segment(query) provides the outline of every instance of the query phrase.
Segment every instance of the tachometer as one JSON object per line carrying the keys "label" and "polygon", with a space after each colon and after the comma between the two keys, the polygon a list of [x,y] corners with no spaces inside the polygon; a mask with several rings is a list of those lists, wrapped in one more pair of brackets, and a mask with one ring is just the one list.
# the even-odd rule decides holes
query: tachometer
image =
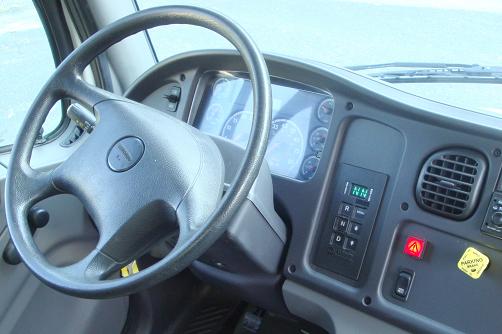
{"label": "tachometer", "polygon": [[309,139],[309,143],[311,147],[314,151],[322,151],[324,148],[328,133],[328,129],[324,127],[319,127],[312,132]]}
{"label": "tachometer", "polygon": [[214,125],[218,125],[218,122],[221,122],[220,117],[222,116],[223,112],[223,107],[219,104],[211,104],[206,111],[205,120],[210,124],[214,126]]}
{"label": "tachometer", "polygon": [[271,170],[275,173],[283,175],[290,176],[291,171],[298,170],[304,149],[304,141],[302,133],[300,129],[293,121],[286,119],[277,119],[272,122],[269,144],[266,157]]}
{"label": "tachometer", "polygon": [[327,98],[320,103],[317,110],[317,116],[320,121],[324,123],[328,123],[330,120],[334,112],[335,103],[334,99],[330,98]]}
{"label": "tachometer", "polygon": [[230,81],[226,78],[218,78],[213,84],[212,88],[213,92],[213,96],[217,96],[221,94],[224,91],[226,84]]}
{"label": "tachometer", "polygon": [[249,139],[249,137],[252,125],[252,113],[244,110],[245,111],[238,111],[228,118],[223,127],[221,132],[221,136],[228,139],[245,148]]}
{"label": "tachometer", "polygon": [[319,164],[320,160],[318,157],[314,156],[309,156],[309,157],[305,159],[302,165],[301,170],[301,175],[303,179],[308,180],[312,178],[314,176]]}

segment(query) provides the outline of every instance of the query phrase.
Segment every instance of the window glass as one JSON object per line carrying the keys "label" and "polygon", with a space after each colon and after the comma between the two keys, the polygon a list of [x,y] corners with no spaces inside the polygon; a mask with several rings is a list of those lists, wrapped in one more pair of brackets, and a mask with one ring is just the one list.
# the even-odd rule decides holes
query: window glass
{"label": "window glass", "polygon": [[[392,72],[394,77],[406,78],[405,84],[393,79],[392,83],[397,88],[436,101],[502,117],[502,41],[502,0],[313,0],[307,1],[285,0],[264,0],[246,1],[224,0],[184,0],[183,4],[197,6],[215,10],[229,17],[242,26],[252,37],[263,52],[283,55],[345,67],[368,65],[370,69],[377,65],[400,62],[400,67],[393,66],[379,67],[375,70],[379,75],[361,70],[362,73],[384,80],[386,73]],[[155,28],[150,31],[151,40],[159,60],[181,52],[200,49],[233,48],[230,44],[216,34],[196,27],[170,26]],[[140,9],[180,3],[167,0],[137,0]],[[470,65],[477,64],[481,66],[466,69],[455,65]],[[425,70],[409,74],[424,65]],[[456,82],[448,80],[447,76],[455,76]],[[484,78],[475,78],[479,71]],[[466,73],[464,78],[459,72]]]}
{"label": "window glass", "polygon": [[[8,0],[10,1],[0,1],[0,89],[1,93],[0,104],[0,147],[12,144],[27,111],[38,93],[55,69],[54,61],[46,34],[37,13],[31,0]],[[51,111],[43,127],[43,135],[46,136],[56,130],[62,119],[61,105],[57,104]]]}

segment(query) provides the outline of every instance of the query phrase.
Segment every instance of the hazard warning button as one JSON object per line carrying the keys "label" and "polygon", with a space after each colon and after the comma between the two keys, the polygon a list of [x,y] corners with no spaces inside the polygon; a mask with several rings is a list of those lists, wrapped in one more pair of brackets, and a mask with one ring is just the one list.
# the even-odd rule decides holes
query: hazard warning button
{"label": "hazard warning button", "polygon": [[425,249],[426,244],[426,240],[421,239],[413,236],[408,236],[403,251],[403,253],[408,255],[417,259],[421,259],[423,256]]}
{"label": "hazard warning button", "polygon": [[463,254],[459,261],[457,265],[460,270],[469,276],[474,279],[480,278],[482,274],[487,267],[489,263],[489,258],[485,255],[476,249],[472,247],[468,247]]}

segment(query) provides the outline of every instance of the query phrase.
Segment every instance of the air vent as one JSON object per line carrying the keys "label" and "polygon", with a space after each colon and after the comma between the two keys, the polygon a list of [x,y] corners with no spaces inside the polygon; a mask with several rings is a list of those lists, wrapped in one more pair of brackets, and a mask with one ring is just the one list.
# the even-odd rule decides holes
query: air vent
{"label": "air vent", "polygon": [[457,220],[465,220],[472,214],[476,206],[486,170],[486,163],[482,155],[474,151],[458,149],[454,150],[442,151],[432,155],[425,163],[421,171],[417,184],[416,193],[418,204],[424,209],[445,217],[451,218]]}

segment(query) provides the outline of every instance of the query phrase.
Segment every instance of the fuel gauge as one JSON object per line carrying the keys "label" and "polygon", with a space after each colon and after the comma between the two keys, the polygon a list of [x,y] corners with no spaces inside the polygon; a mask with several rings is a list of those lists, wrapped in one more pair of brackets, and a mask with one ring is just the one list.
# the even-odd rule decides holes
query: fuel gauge
{"label": "fuel gauge", "polygon": [[317,116],[320,121],[324,123],[328,123],[330,120],[334,112],[335,102],[333,98],[327,98],[320,103],[317,110]]}
{"label": "fuel gauge", "polygon": [[304,161],[301,168],[301,175],[305,180],[309,180],[314,176],[319,164],[320,160],[318,157],[314,156],[308,156]]}
{"label": "fuel gauge", "polygon": [[322,151],[324,148],[326,141],[328,133],[328,129],[325,127],[321,127],[317,128],[312,132],[310,136],[309,143],[313,151]]}

